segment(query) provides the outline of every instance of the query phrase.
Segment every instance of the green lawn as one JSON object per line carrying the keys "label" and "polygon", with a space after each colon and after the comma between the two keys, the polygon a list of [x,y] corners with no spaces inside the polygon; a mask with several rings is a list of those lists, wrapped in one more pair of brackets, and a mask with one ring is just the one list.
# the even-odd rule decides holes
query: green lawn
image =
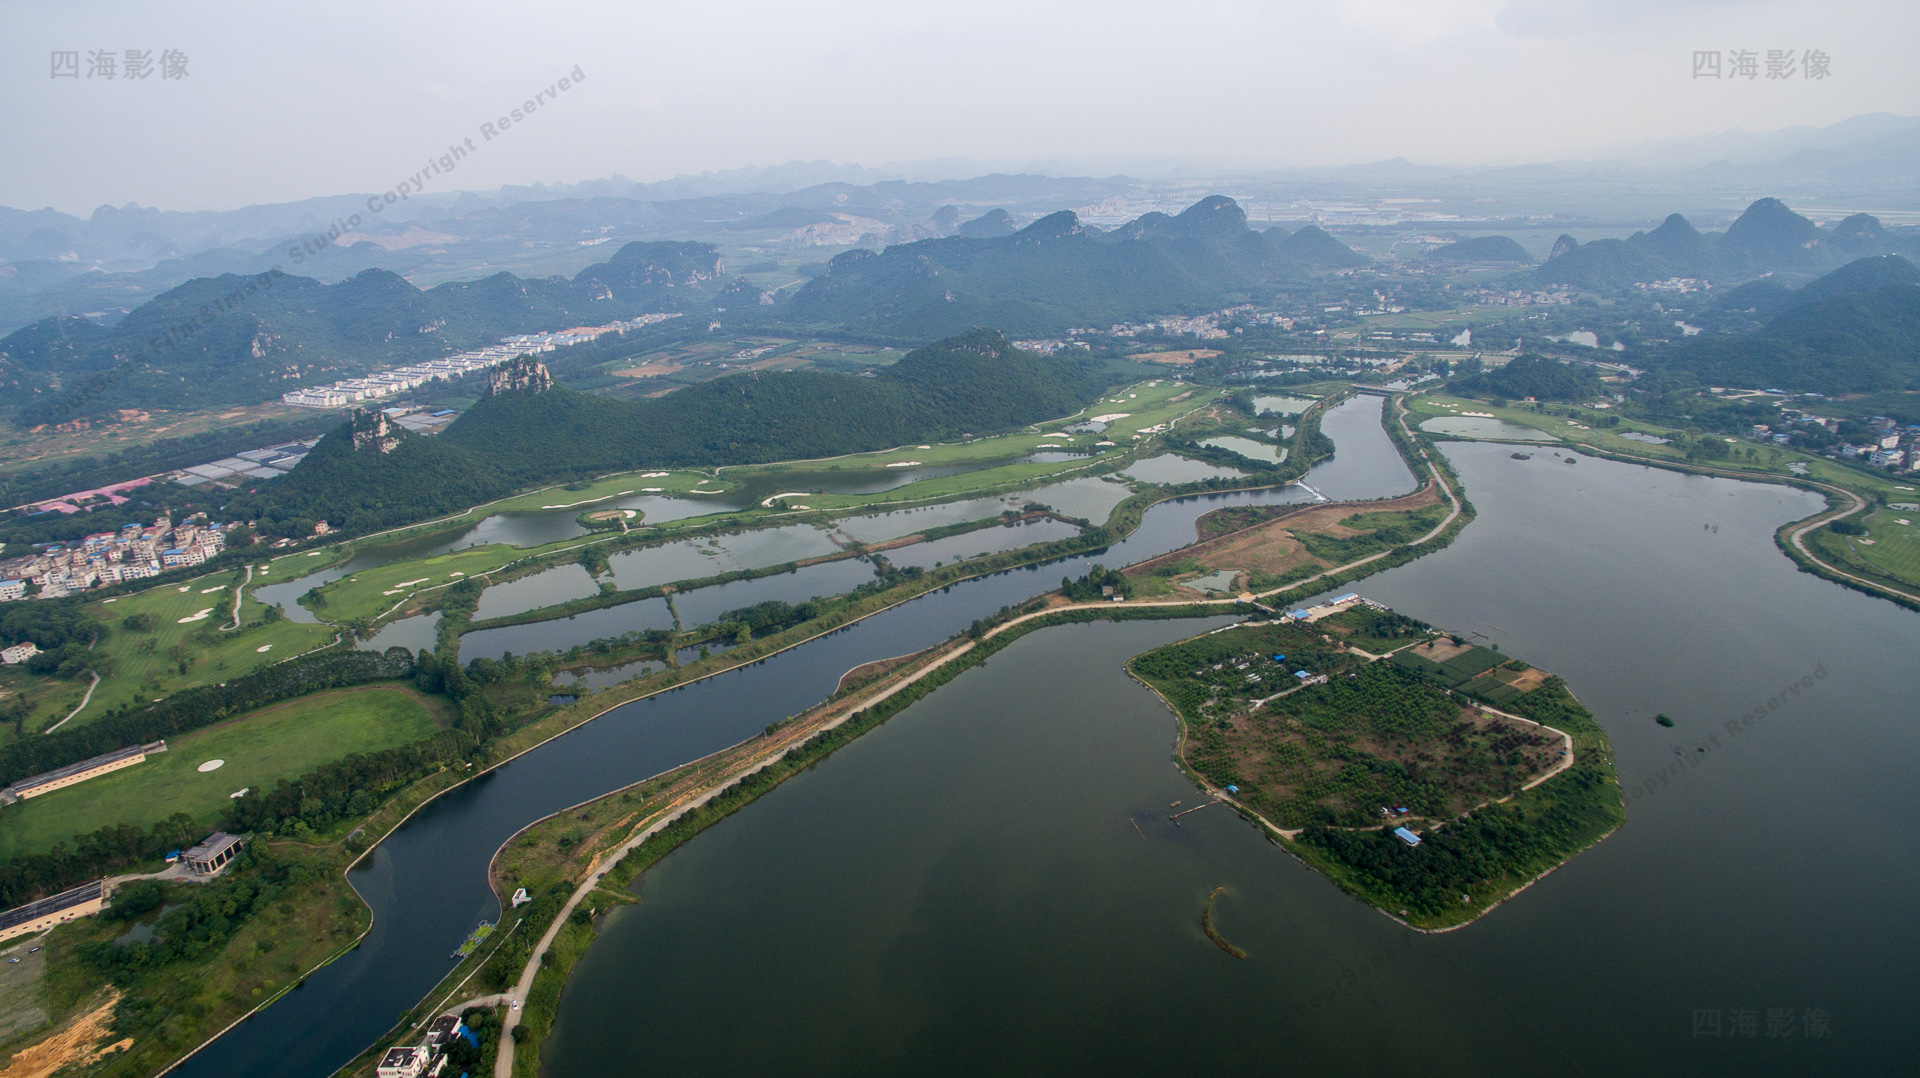
{"label": "green lawn", "polygon": [[[707,477],[697,472],[682,470],[663,476],[648,476],[646,472],[624,473],[594,481],[581,490],[569,490],[562,486],[549,487],[493,503],[479,516],[508,511],[534,511],[566,506],[585,513],[595,508],[594,503],[658,488],[661,493],[679,493],[692,489]],[[708,481],[707,489],[721,489],[724,485]]]}
{"label": "green lawn", "polygon": [[[76,726],[138,695],[151,699],[167,696],[188,687],[224,681],[332,641],[335,632],[329,627],[282,621],[257,626],[267,608],[248,597],[242,604],[242,628],[232,633],[219,630],[232,622],[233,582],[245,573],[241,570],[208,575],[180,585],[169,585],[90,604],[85,609],[104,624],[108,633],[96,648],[112,662],[86,710],[71,720]],[[133,614],[146,614],[155,626],[149,633],[123,628],[124,619]],[[57,720],[58,716],[38,716],[40,724]]]}
{"label": "green lawn", "polygon": [[[1857,538],[1844,538],[1844,543],[1855,555],[1892,576],[1910,583],[1920,584],[1920,512],[1881,508],[1865,517],[1872,544],[1864,544]],[[1903,526],[1901,520],[1913,522]]]}
{"label": "green lawn", "polygon": [[[145,827],[176,812],[185,812],[210,826],[217,822],[232,793],[243,788],[262,789],[350,753],[375,751],[426,738],[436,730],[436,713],[445,707],[402,687],[383,686],[325,692],[283,703],[169,740],[169,751],[122,770],[0,810],[0,859],[46,850],[58,841],[108,825],[126,823]],[[219,769],[203,774],[196,769],[211,758],[226,761]]]}

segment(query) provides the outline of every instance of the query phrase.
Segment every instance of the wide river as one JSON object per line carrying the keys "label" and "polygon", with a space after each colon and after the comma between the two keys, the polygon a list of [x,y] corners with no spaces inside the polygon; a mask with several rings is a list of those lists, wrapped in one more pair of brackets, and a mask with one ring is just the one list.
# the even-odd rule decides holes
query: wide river
{"label": "wide river", "polygon": [[[672,854],[639,881],[640,905],[617,912],[569,985],[545,1058],[549,1075],[1242,1074],[1638,1075],[1911,1074],[1920,1052],[1920,921],[1913,916],[1920,838],[1904,821],[1920,744],[1914,700],[1917,615],[1800,573],[1770,543],[1774,527],[1820,506],[1796,490],[1700,478],[1540,451],[1520,462],[1507,446],[1447,445],[1480,516],[1449,549],[1357,584],[1362,593],[1441,626],[1484,634],[1506,651],[1563,675],[1608,730],[1630,800],[1626,827],[1468,928],[1439,936],[1416,935],[1345,895],[1223,809],[1167,823],[1168,804],[1196,796],[1168,759],[1174,722],[1156,698],[1122,674],[1127,657],[1223,622],[1070,625],[1035,633]],[[1201,935],[1200,911],[1218,884],[1217,927],[1250,956],[1236,962]],[[1765,716],[1733,735],[1725,724],[1759,707]]]}
{"label": "wide river", "polygon": [[[438,983],[450,967],[447,956],[477,921],[500,913],[484,872],[494,850],[517,830],[538,818],[731,745],[826,698],[846,670],[863,663],[924,648],[965,629],[972,621],[1056,587],[1062,575],[1081,575],[1094,563],[1119,567],[1192,543],[1196,517],[1223,506],[1312,500],[1299,486],[1275,490],[1202,496],[1158,504],[1133,534],[1107,551],[956,584],[746,668],[623,706],[431,802],[379,846],[348,878],[374,911],[374,926],[360,947],[306,979],[305,983],[173,1072],[191,1078],[322,1078],[361,1052]],[[1364,396],[1335,407],[1322,423],[1338,454],[1314,469],[1307,481],[1330,498],[1385,498],[1411,489],[1415,482],[1380,428],[1381,400]],[[560,648],[574,642],[571,626],[549,622]]]}

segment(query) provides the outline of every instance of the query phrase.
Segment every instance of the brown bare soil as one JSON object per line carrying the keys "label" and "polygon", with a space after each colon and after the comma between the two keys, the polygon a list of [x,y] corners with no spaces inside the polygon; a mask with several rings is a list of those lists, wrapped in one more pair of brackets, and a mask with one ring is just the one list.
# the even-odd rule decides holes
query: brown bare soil
{"label": "brown bare soil", "polygon": [[843,692],[870,684],[913,660],[920,652],[885,659],[878,660],[857,666],[843,674],[836,687],[836,693]]}
{"label": "brown bare soil", "polygon": [[135,1042],[130,1037],[110,1044],[102,1044],[110,1036],[113,1011],[121,995],[116,989],[109,989],[104,1001],[99,1007],[78,1017],[65,1027],[46,1039],[13,1055],[0,1078],[46,1078],[66,1068],[77,1069],[88,1066],[110,1053],[129,1049]]}
{"label": "brown bare soil", "polygon": [[[1191,558],[1208,571],[1231,568],[1276,577],[1302,567],[1323,568],[1327,565],[1309,553],[1295,535],[1302,533],[1321,534],[1336,538],[1348,538],[1361,533],[1341,523],[1359,514],[1415,510],[1441,501],[1431,483],[1412,494],[1387,501],[1326,503],[1285,510],[1268,520],[1207,539],[1195,545],[1143,562],[1127,570],[1129,576],[1144,576],[1159,567]],[[1204,515],[1196,521],[1197,533],[1207,535],[1211,518],[1241,511],[1230,509]],[[1219,518],[1223,523],[1232,524],[1232,518]]]}
{"label": "brown bare soil", "polygon": [[1466,643],[1455,645],[1449,637],[1442,636],[1409,649],[1411,654],[1441,665],[1452,658],[1471,650],[1473,645]]}
{"label": "brown bare soil", "polygon": [[651,362],[637,366],[612,372],[616,377],[631,378],[645,378],[668,375],[684,369],[682,365],[668,362]]}

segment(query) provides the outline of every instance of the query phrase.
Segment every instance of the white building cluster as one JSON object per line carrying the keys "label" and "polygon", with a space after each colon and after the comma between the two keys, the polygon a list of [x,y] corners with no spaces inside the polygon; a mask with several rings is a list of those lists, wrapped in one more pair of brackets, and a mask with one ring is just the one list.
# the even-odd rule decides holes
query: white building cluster
{"label": "white building cluster", "polygon": [[1523,306],[1572,305],[1572,296],[1565,291],[1487,290],[1467,290],[1463,294],[1470,302],[1485,306]]}
{"label": "white building cluster", "polygon": [[56,598],[95,587],[155,576],[167,569],[202,564],[225,548],[225,534],[221,525],[208,523],[200,516],[176,526],[164,515],[148,526],[130,524],[120,530],[90,534],[79,543],[54,544],[34,554],[0,561],[0,602],[26,598],[28,584],[36,585],[39,598]]}
{"label": "white building cluster", "polygon": [[344,379],[325,385],[283,393],[282,403],[295,407],[338,408],[410,391],[432,381],[456,378],[481,371],[520,354],[544,353],[562,347],[589,342],[606,333],[630,330],[681,316],[677,313],[648,314],[598,327],[579,327],[555,332],[517,335],[504,338],[500,343],[480,349],[398,367],[357,378]]}

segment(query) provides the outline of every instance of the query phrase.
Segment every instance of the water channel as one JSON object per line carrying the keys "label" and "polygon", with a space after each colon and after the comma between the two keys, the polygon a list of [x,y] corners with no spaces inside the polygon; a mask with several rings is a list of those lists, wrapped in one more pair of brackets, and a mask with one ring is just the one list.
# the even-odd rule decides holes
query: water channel
{"label": "water channel", "polygon": [[[1156,505],[1130,537],[1106,551],[957,584],[743,669],[627,704],[431,802],[365,858],[349,879],[374,910],[374,926],[360,947],[309,977],[304,984],[175,1071],[189,1078],[218,1075],[254,1078],[320,1078],[347,1061],[390,1027],[396,1015],[418,1003],[449,969],[445,956],[480,919],[497,917],[499,908],[485,878],[485,867],[498,844],[532,820],[732,744],[827,697],[844,671],[868,661],[918,650],[962,630],[974,620],[1057,586],[1062,575],[1082,575],[1094,562],[1118,567],[1191,544],[1196,517],[1215,508],[1312,500],[1299,486],[1275,490],[1202,495]],[[1361,397],[1335,408],[1323,422],[1339,453],[1310,472],[1308,483],[1334,499],[1386,497],[1409,491],[1415,481],[1380,428],[1381,399]],[[897,513],[914,520],[901,534],[945,520],[931,509]],[[1092,478],[1057,485],[1085,484],[1088,498],[1116,485]]]}
{"label": "water channel", "polygon": [[[570,984],[544,1058],[548,1073],[785,1075],[1030,1074],[1869,1075],[1909,1073],[1920,1044],[1916,1022],[1920,841],[1904,821],[1920,739],[1911,701],[1919,616],[1799,572],[1772,547],[1772,529],[1822,506],[1807,493],[1588,459],[1572,470],[1545,454],[1520,462],[1505,445],[1445,445],[1481,516],[1447,549],[1354,586],[1403,612],[1486,639],[1565,678],[1607,728],[1629,800],[1627,826],[1464,931],[1418,936],[1346,896],[1223,810],[1166,823],[1169,802],[1195,796],[1168,759],[1174,725],[1163,704],[1120,672],[1127,657],[1218,623],[1068,625],[1032,635],[674,853],[640,880],[641,904],[616,912]],[[1250,957],[1236,962],[1201,935],[1199,913],[1217,885],[1216,925]],[[1733,735],[1726,724],[1758,709],[1763,718]]]}

